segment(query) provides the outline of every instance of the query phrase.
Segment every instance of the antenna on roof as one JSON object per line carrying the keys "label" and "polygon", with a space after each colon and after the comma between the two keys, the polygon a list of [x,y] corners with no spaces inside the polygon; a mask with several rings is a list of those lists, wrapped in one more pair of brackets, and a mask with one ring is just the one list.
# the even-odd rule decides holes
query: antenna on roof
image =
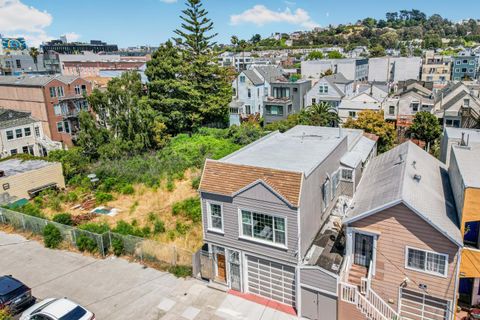
{"label": "antenna on roof", "polygon": [[420,182],[421,178],[422,178],[421,175],[417,174],[415,174],[413,178],[415,181]]}

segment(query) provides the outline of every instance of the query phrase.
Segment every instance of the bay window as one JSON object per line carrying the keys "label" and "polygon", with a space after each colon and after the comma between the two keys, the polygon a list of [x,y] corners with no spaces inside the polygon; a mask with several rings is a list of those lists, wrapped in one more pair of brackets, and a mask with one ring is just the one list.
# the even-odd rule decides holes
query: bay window
{"label": "bay window", "polygon": [[269,242],[274,244],[285,245],[286,243],[286,227],[285,218],[243,210],[241,212],[241,228],[240,232],[241,236],[257,240]]}
{"label": "bay window", "polygon": [[443,276],[447,276],[447,264],[448,256],[444,254],[441,254],[424,250],[416,249],[407,247],[407,256],[406,267],[412,269],[424,272],[438,275]]}

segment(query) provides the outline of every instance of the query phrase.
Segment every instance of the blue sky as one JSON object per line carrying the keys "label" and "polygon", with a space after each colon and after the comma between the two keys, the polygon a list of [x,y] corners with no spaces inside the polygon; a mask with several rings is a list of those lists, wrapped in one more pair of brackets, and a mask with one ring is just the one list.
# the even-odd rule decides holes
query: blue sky
{"label": "blue sky", "polygon": [[[178,16],[184,7],[184,0],[74,0],[0,0],[0,33],[11,36],[24,35],[32,45],[67,33],[71,40],[87,41],[91,39],[97,39],[117,44],[122,47],[147,44],[155,46],[173,36],[173,31],[180,23]],[[332,24],[352,22],[365,17],[384,18],[385,12],[413,8],[421,10],[428,14],[438,13],[452,20],[457,21],[480,11],[480,1],[474,0],[465,1],[437,0],[306,0],[205,0],[204,4],[214,21],[219,42],[229,42],[231,35],[235,34],[242,38],[249,38],[255,33],[267,36],[276,31],[287,32]]]}

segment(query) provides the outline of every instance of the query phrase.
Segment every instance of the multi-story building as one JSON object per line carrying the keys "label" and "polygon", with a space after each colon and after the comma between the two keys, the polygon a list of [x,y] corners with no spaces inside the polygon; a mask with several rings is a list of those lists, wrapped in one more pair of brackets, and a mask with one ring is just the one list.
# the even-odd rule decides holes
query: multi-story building
{"label": "multi-story building", "polygon": [[464,245],[460,267],[459,305],[469,307],[480,304],[480,272],[479,268],[480,262],[480,204],[478,200],[480,197],[480,176],[477,163],[480,156],[480,144],[468,142],[466,133],[459,144],[450,146],[451,150],[449,168],[449,173],[460,224]]}
{"label": "multi-story building", "polygon": [[[204,250],[214,265],[211,281],[247,295],[256,295],[296,309],[301,316],[308,316],[313,304],[317,303],[323,307],[321,319],[336,320],[338,291],[337,283],[344,255],[336,253],[332,247],[339,232],[334,229],[333,221],[340,221],[344,207],[336,208],[337,200],[353,193],[360,180],[365,163],[376,153],[376,142],[364,136],[362,130],[298,126],[284,133],[275,132],[221,160],[207,160],[199,189],[201,196],[205,246]],[[337,210],[336,216],[332,219],[330,213]],[[315,294],[315,299],[307,298],[310,293]],[[319,319],[317,315],[311,319]]]}
{"label": "multi-story building", "polygon": [[6,109],[0,109],[0,158],[6,157],[21,153],[28,154],[39,157],[48,155],[49,151],[62,148],[61,143],[51,141],[49,138],[44,135],[42,123],[36,119],[32,118],[30,113]]}
{"label": "multi-story building", "polygon": [[447,56],[437,54],[433,51],[426,51],[423,61],[421,80],[424,81],[433,82],[438,85],[442,85],[446,82],[451,80],[452,62],[452,58]]}
{"label": "multi-story building", "polygon": [[342,73],[338,73],[320,78],[316,84],[309,90],[305,96],[305,105],[310,106],[316,103],[324,102],[328,102],[331,106],[336,108],[341,103],[342,99],[352,97],[354,94],[354,81],[348,79],[344,77]]}
{"label": "multi-story building", "polygon": [[270,83],[270,90],[269,95],[264,98],[263,107],[263,113],[265,124],[271,123],[280,120],[285,119],[290,115],[298,112],[306,107],[305,95],[311,88],[311,81],[302,79],[294,82],[285,80],[281,81],[275,81]]}
{"label": "multi-story building", "polygon": [[338,107],[338,115],[343,123],[349,118],[356,119],[359,113],[365,110],[379,111],[382,107],[382,101],[374,97],[367,92],[363,92],[347,98],[342,99]]}
{"label": "multi-story building", "polygon": [[443,133],[440,144],[440,151],[441,151],[439,159],[449,167],[450,161],[450,157],[452,146],[456,145],[467,144],[476,144],[480,143],[480,130],[449,127],[444,127]]}
{"label": "multi-story building", "polygon": [[85,54],[59,55],[59,62],[62,75],[67,75],[76,76],[84,78],[92,78],[99,77],[102,71],[108,71],[121,70],[123,71],[138,70],[148,61],[147,57],[134,57],[115,55],[102,55],[90,53],[83,53]]}
{"label": "multi-story building", "polygon": [[451,83],[439,92],[438,92],[434,110],[438,118],[442,120],[444,127],[469,128],[478,128],[480,117],[480,100],[477,88],[469,86],[461,81],[456,83]]}
{"label": "multi-story building", "polygon": [[68,146],[72,146],[79,128],[78,117],[81,110],[90,110],[85,96],[90,94],[92,89],[91,83],[81,78],[73,76],[36,76],[32,77],[26,76],[21,77],[3,76],[0,79],[0,106],[13,110],[29,112],[35,118],[42,122],[44,134],[51,140],[61,142]]}
{"label": "multi-story building", "polygon": [[456,81],[469,80],[473,80],[477,79],[478,65],[478,57],[473,55],[461,55],[453,58],[452,73],[452,80]]}
{"label": "multi-story building", "polygon": [[287,81],[281,68],[272,66],[258,66],[248,70],[241,71],[240,73],[232,83],[233,95],[232,103],[230,105],[230,125],[240,124],[241,118],[251,115],[255,115],[262,116],[264,99],[269,95],[271,84],[272,82],[281,81]]}
{"label": "multi-story building", "polygon": [[420,80],[420,74],[422,62],[420,57],[382,57],[378,58],[369,58],[368,77],[368,81],[373,82],[396,82],[410,80]]}
{"label": "multi-story building", "polygon": [[53,40],[45,44],[41,45],[41,49],[44,53],[48,53],[50,51],[54,51],[60,54],[76,54],[81,53],[86,51],[96,53],[107,53],[118,52],[118,46],[110,44],[97,40],[91,40],[90,43],[69,43],[64,39],[60,39],[58,40]]}
{"label": "multi-story building", "polygon": [[331,59],[311,60],[301,61],[301,68],[302,78],[309,79],[318,79],[329,70],[336,74],[341,73],[347,80],[356,81],[365,81],[368,77],[368,59],[363,58],[361,59]]}

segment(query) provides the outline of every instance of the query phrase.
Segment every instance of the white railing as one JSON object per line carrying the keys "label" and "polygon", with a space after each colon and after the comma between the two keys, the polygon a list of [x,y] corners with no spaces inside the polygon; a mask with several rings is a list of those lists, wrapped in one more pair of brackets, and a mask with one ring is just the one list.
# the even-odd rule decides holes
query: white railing
{"label": "white railing", "polygon": [[357,304],[357,299],[359,295],[357,291],[357,287],[353,285],[343,282],[340,283],[340,288],[341,300],[352,304]]}
{"label": "white railing", "polygon": [[341,300],[356,305],[357,309],[363,313],[369,320],[400,320],[402,319],[399,314],[374,291],[371,289],[372,273],[373,265],[371,261],[367,277],[362,277],[359,290],[356,286],[343,282],[340,283]]}
{"label": "white railing", "polygon": [[369,289],[365,297],[386,319],[391,320],[399,320],[401,319],[398,313],[370,288]]}
{"label": "white railing", "polygon": [[341,276],[340,280],[344,282],[347,282],[348,278],[348,274],[350,267],[350,255],[348,255],[343,261],[343,263],[340,274],[341,274]]}

